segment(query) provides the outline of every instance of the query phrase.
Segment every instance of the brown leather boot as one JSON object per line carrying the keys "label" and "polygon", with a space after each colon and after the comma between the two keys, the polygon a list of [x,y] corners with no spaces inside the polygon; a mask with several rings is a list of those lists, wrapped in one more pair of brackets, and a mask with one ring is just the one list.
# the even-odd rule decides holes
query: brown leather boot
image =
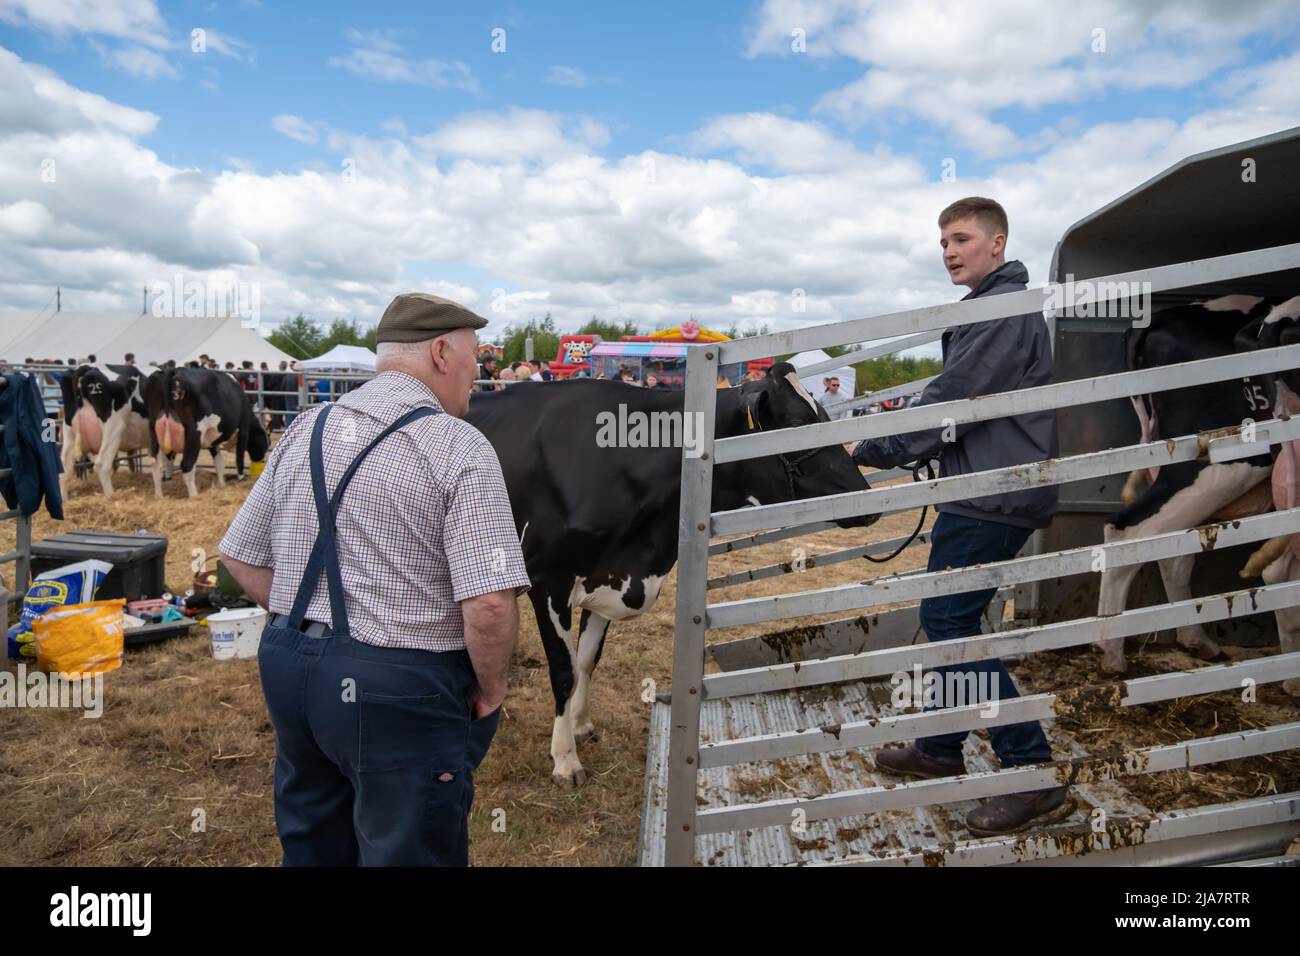
{"label": "brown leather boot", "polygon": [[959,775],[967,772],[964,763],[960,761],[952,762],[937,760],[922,753],[912,744],[902,748],[889,748],[878,751],[875,756],[875,763],[878,770],[900,775],[927,779]]}
{"label": "brown leather boot", "polygon": [[1069,795],[1069,788],[1064,786],[1040,791],[1004,795],[991,798],[966,815],[966,828],[975,836],[992,836],[1016,833],[1037,825],[1045,825],[1062,821],[1076,810],[1076,801]]}

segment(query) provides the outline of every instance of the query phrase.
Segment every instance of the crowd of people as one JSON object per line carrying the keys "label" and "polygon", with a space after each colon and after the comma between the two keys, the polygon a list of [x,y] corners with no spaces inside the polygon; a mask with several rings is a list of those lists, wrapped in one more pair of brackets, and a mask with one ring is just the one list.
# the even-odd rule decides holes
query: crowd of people
{"label": "crowd of people", "polygon": [[475,389],[482,392],[505,389],[508,383],[523,381],[551,381],[555,379],[549,362],[544,360],[516,361],[504,367],[499,367],[500,363],[494,354],[488,354],[480,361],[478,379]]}
{"label": "crowd of people", "polygon": [[[222,362],[206,354],[183,364],[187,367],[223,370],[231,374],[255,403],[259,392],[263,393],[264,407],[271,418],[271,428],[279,431],[299,410],[299,379],[302,374],[297,362],[280,361],[276,370],[263,360],[256,368],[251,360]],[[504,365],[491,353],[481,359],[475,391],[505,390],[509,383],[524,381],[552,381],[556,378],[547,360],[515,361]],[[686,383],[680,372],[651,368],[643,373],[626,365],[619,365],[615,380],[647,388],[683,389]],[[819,400],[832,420],[863,413],[847,407],[853,396],[842,389],[839,377],[830,375],[823,379],[824,392]],[[38,373],[47,385],[57,387],[62,373],[48,368],[65,366],[70,370],[84,364],[97,364],[97,355],[91,354],[82,359],[26,358],[24,366],[47,366],[48,370]],[[305,382],[307,390],[322,400],[328,400],[350,391],[362,383],[350,381],[332,381],[328,378],[310,378]],[[716,386],[721,389],[739,385],[720,370]],[[607,378],[603,372],[593,373],[585,369],[573,374],[573,378]],[[751,369],[742,378],[747,381],[763,378],[762,370]],[[135,354],[126,353],[120,365],[136,366]],[[175,360],[150,364],[156,367],[176,367]],[[9,362],[0,358],[0,374],[9,368]]]}

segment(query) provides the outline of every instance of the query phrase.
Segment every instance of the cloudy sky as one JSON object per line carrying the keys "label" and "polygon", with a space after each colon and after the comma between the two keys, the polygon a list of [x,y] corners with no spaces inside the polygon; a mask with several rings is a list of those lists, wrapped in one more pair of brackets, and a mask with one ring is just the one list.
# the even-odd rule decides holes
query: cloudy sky
{"label": "cloudy sky", "polygon": [[[666,326],[692,315],[710,325],[765,321],[773,328],[850,318],[957,298],[941,269],[935,216],[946,203],[970,193],[998,197],[1011,215],[1010,252],[1043,282],[1054,244],[1068,225],[1188,154],[1300,125],[1300,10],[1293,0],[1083,0],[1046,4],[1038,0],[707,3],[306,3],[125,0],[0,0],[0,310],[48,311],[57,283],[66,309],[139,310],[142,286],[183,278],[212,284],[257,283],[264,333],[290,314],[375,321],[395,292],[419,289],[452,296],[490,317],[492,331],[547,311],[569,329],[593,315]],[[793,289],[804,290],[806,313],[792,311]]]}

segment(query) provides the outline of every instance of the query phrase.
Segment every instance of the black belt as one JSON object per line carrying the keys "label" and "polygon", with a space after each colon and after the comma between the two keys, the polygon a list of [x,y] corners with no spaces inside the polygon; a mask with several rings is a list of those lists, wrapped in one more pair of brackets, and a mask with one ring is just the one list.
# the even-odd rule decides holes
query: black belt
{"label": "black belt", "polygon": [[[330,636],[331,631],[329,626],[320,622],[310,621],[304,621],[304,625],[300,632],[311,638],[322,638]],[[268,619],[268,623],[277,627],[290,627],[290,621],[289,616],[279,613],[272,613]]]}

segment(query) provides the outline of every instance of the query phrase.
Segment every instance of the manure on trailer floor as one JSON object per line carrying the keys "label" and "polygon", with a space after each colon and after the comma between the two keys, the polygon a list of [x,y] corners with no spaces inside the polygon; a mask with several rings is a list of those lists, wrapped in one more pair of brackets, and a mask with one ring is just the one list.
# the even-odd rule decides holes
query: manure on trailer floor
{"label": "manure on trailer floor", "polygon": [[[58,710],[0,710],[0,865],[276,865],[279,861],[272,800],[273,738],[253,661],[215,662],[210,655],[206,628],[195,626],[191,637],[128,653],[123,667],[105,678],[104,715],[97,720]],[[521,636],[511,670],[511,687],[498,734],[478,774],[471,826],[471,857],[477,865],[630,865],[636,861],[651,706],[641,701],[645,677],[670,690],[675,579],[671,575],[654,610],[635,620],[614,626],[592,686],[592,712],[599,736],[578,746],[590,780],[576,792],[553,787],[548,749],[554,709],[544,655],[528,600],[521,601]],[[179,481],[164,484],[164,500],[154,499],[150,476],[118,470],[112,499],[100,497],[94,478],[73,482],[64,523],[40,514],[34,520],[34,540],[71,529],[163,531],[170,539],[165,576],[169,588],[182,592],[189,584],[194,548],[212,553],[251,485],[229,482],[224,490],[213,487],[210,471],[199,475],[200,496],[188,500]],[[1300,789],[1300,756],[1290,753],[1141,778],[1128,786],[1133,798],[1153,811]],[[1255,718],[1233,705],[1234,694],[1217,694],[1141,708],[1070,730],[1075,741],[1105,751],[1252,725]],[[916,525],[913,512],[887,517],[868,529],[830,531],[715,557],[709,567],[713,575],[789,560],[795,546],[814,554],[906,534]],[[886,566],[853,561],[728,588],[714,601],[838,584],[924,566],[929,548],[919,545]],[[1036,690],[1098,676],[1095,653],[1085,649],[1033,657],[1014,671],[1022,686]],[[1138,654],[1133,674],[1195,665],[1179,651],[1162,647]],[[823,755],[852,780],[870,782],[870,754]],[[1296,706],[1275,687],[1262,687],[1261,701],[1294,717]],[[710,633],[711,640],[726,640],[781,628],[772,623]],[[13,547],[13,524],[0,525],[0,551]],[[1259,652],[1230,650],[1234,657],[1253,656]]]}

